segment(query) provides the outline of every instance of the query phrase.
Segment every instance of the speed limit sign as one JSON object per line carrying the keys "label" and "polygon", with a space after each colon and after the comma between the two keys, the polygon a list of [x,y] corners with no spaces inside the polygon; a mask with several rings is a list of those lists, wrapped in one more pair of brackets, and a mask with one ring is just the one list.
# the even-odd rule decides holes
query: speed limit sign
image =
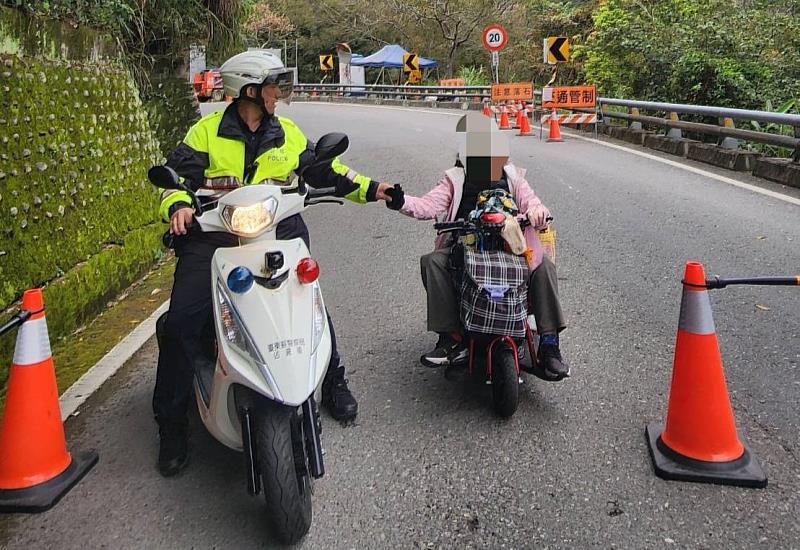
{"label": "speed limit sign", "polygon": [[506,31],[502,25],[498,24],[490,24],[484,28],[482,35],[482,42],[485,49],[494,52],[501,50],[506,45],[508,36]]}

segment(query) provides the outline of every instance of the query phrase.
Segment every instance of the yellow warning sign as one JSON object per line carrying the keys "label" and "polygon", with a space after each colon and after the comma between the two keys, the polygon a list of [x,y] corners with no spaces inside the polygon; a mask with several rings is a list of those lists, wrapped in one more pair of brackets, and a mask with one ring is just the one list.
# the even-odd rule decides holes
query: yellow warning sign
{"label": "yellow warning sign", "polygon": [[417,54],[411,53],[407,53],[403,55],[403,72],[409,73],[413,71],[419,71],[419,63]]}
{"label": "yellow warning sign", "polygon": [[566,37],[548,37],[544,39],[544,62],[548,64],[554,64],[564,62],[568,62],[570,59],[569,44],[569,39]]}
{"label": "yellow warning sign", "polygon": [[328,71],[334,68],[333,54],[322,54],[319,56],[320,60],[320,69],[323,71]]}

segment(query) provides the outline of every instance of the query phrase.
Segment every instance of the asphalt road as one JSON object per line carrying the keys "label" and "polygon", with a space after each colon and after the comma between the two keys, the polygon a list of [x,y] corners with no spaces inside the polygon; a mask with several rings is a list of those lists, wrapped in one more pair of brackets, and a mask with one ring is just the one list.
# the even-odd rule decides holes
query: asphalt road
{"label": "asphalt road", "polygon": [[[571,325],[561,339],[575,376],[555,385],[527,378],[517,414],[507,422],[494,417],[487,388],[448,380],[416,361],[435,339],[425,332],[424,294],[419,278],[418,257],[432,248],[433,226],[408,219],[378,204],[317,207],[307,213],[314,255],[321,261],[324,291],[361,411],[356,425],[345,428],[325,417],[326,477],[316,485],[313,525],[303,548],[800,548],[800,367],[800,288],[734,287],[711,294],[716,324],[739,431],[768,471],[769,488],[755,490],[663,481],[654,476],[644,439],[644,425],[664,418],[680,300],[682,267],[687,259],[703,260],[710,275],[796,274],[800,269],[800,207],[622,151],[567,136],[564,143],[548,144],[532,137],[512,139],[513,161],[529,170],[529,180],[556,217],[560,293]],[[273,544],[264,525],[262,500],[246,496],[241,458],[209,437],[194,417],[191,466],[180,478],[163,480],[155,469],[157,442],[149,406],[157,351],[152,340],[66,424],[71,449],[98,448],[100,465],[54,509],[42,515],[0,518],[0,545],[10,548],[260,548]],[[374,178],[402,183],[409,193],[423,194],[453,162],[455,115],[371,107],[295,104],[280,108],[313,138],[327,131],[347,131],[353,144],[343,161]]]}

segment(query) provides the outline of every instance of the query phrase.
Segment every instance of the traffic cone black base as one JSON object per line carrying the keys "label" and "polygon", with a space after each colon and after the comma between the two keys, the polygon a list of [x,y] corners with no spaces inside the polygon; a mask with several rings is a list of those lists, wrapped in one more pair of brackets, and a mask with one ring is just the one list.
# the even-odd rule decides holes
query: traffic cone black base
{"label": "traffic cone black base", "polygon": [[726,462],[712,462],[692,459],[681,455],[671,449],[661,441],[661,435],[663,431],[663,423],[651,423],[646,428],[645,432],[656,475],[662,479],[747,487],[752,488],[763,488],[767,486],[767,478],[757,459],[750,451],[746,443],[742,442],[744,452],[741,457],[735,460]]}
{"label": "traffic cone black base", "polygon": [[92,451],[80,453],[73,453],[71,462],[64,472],[43,483],[22,489],[0,490],[0,513],[38,513],[46,511],[53,507],[67,492],[85,476],[98,461],[98,454]]}

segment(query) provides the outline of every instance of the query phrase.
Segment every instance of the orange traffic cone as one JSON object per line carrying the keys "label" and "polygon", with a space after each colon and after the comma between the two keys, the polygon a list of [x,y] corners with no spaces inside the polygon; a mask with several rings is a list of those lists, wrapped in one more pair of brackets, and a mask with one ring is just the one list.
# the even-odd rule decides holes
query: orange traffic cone
{"label": "orange traffic cone", "polygon": [[489,106],[488,102],[484,102],[482,112],[482,114],[488,117],[492,117],[492,113],[489,107]]}
{"label": "orange traffic cone", "polygon": [[738,437],[723,371],[703,266],[697,262],[687,262],[683,283],[683,291],[665,430],[658,422],[647,425],[646,434],[656,474],[665,479],[765,488],[767,479],[757,460]]}
{"label": "orange traffic cone", "polygon": [[528,136],[532,135],[531,127],[529,121],[527,108],[525,108],[520,111],[521,114],[519,120],[520,121],[519,128],[520,130],[517,135],[522,136]]}
{"label": "orange traffic cone", "polygon": [[523,115],[523,110],[518,108],[515,112],[514,117],[513,128],[517,129],[521,127],[521,118]]}
{"label": "orange traffic cone", "polygon": [[511,129],[509,122],[508,111],[507,107],[501,107],[501,113],[499,127],[500,130],[506,130]]}
{"label": "orange traffic cone", "polygon": [[558,116],[555,108],[553,108],[551,114],[549,122],[549,136],[547,140],[549,142],[562,142],[563,140],[561,137],[559,124],[558,121]]}
{"label": "orange traffic cone", "polygon": [[[41,512],[50,508],[90,470],[98,460],[97,453],[89,452],[73,457],[67,450],[61,417],[55,375],[44,312],[42,293],[40,288],[24,292],[22,303],[22,315],[28,315],[27,319],[21,322],[18,332],[13,362],[9,375],[6,406],[0,427],[0,512]],[[17,321],[25,318],[17,315]]]}

